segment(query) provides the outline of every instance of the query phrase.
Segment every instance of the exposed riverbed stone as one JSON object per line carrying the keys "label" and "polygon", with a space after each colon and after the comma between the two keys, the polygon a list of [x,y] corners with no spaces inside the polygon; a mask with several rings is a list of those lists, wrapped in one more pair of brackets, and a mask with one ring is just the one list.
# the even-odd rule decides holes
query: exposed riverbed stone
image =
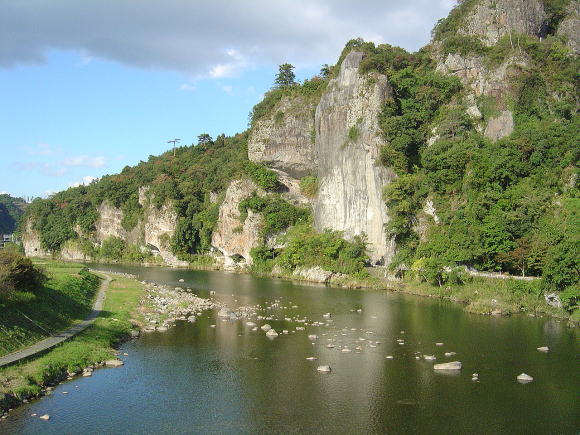
{"label": "exposed riverbed stone", "polygon": [[449,362],[445,363],[437,364],[434,365],[434,370],[460,370],[462,367],[462,363],[458,361],[452,361],[454,362]]}

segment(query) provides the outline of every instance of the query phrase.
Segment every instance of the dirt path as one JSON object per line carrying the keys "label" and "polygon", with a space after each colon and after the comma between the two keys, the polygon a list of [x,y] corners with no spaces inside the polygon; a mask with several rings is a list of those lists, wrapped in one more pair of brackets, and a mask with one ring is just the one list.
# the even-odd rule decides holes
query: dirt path
{"label": "dirt path", "polygon": [[111,276],[104,274],[106,278],[101,284],[94,303],[92,311],[85,320],[67,329],[56,335],[51,336],[28,347],[19,351],[0,357],[0,368],[9,365],[51,348],[64,341],[74,336],[85,329],[92,324],[99,315],[102,309],[106,292],[111,281]]}

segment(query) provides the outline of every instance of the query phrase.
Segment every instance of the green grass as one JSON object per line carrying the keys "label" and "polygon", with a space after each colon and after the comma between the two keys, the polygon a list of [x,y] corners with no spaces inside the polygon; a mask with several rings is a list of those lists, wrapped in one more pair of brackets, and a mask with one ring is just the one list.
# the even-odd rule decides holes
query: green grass
{"label": "green grass", "polygon": [[30,345],[48,336],[59,332],[84,319],[90,311],[94,297],[100,281],[96,276],[81,272],[83,266],[79,264],[68,264],[49,261],[37,264],[45,269],[49,279],[43,287],[32,292],[12,292],[0,300],[0,356],[8,354]]}
{"label": "green grass", "polygon": [[114,280],[110,283],[102,313],[91,326],[77,336],[37,358],[19,365],[0,369],[0,410],[7,409],[18,404],[20,400],[36,396],[41,393],[43,387],[53,384],[65,378],[69,372],[76,372],[90,365],[112,358],[114,354],[113,347],[128,337],[134,323],[139,322],[134,318],[138,310],[139,300],[142,296],[143,288],[139,282],[133,279],[113,275]]}
{"label": "green grass", "polygon": [[464,304],[466,311],[478,314],[490,314],[494,311],[499,314],[507,315],[517,313],[524,313],[536,315],[548,315],[561,318],[568,318],[569,314],[565,310],[552,307],[546,303],[541,292],[526,291],[524,286],[520,285],[522,281],[482,278],[477,277],[463,285],[437,286],[411,278],[405,278],[399,289],[402,292],[425,296],[435,297]]}

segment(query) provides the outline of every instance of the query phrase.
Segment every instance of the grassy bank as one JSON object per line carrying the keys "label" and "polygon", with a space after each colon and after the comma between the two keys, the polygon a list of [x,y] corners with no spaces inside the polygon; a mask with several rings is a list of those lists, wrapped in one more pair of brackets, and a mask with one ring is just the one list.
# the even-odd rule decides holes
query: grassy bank
{"label": "grassy bank", "polygon": [[130,336],[133,325],[136,321],[133,317],[137,310],[143,289],[141,284],[134,279],[113,275],[113,279],[110,283],[102,313],[89,328],[77,336],[37,358],[19,365],[0,369],[0,410],[5,410],[15,406],[23,400],[42,395],[45,387],[55,384],[86,367],[97,364],[114,356],[114,347]]}
{"label": "grassy bank", "polygon": [[525,313],[537,316],[546,315],[562,318],[569,318],[577,323],[578,311],[572,315],[563,309],[554,307],[547,304],[541,291],[536,289],[537,285],[509,279],[498,279],[475,277],[471,280],[461,285],[435,286],[417,279],[407,278],[394,287],[399,291],[412,294],[439,298],[464,304],[466,311],[479,314],[487,314],[506,315],[518,313]]}
{"label": "grassy bank", "polygon": [[0,299],[0,356],[16,351],[61,331],[84,319],[91,310],[92,303],[100,281],[98,277],[89,273],[79,264],[48,261],[36,263],[46,271],[45,272],[49,279],[44,285],[30,291],[14,291],[4,295]]}

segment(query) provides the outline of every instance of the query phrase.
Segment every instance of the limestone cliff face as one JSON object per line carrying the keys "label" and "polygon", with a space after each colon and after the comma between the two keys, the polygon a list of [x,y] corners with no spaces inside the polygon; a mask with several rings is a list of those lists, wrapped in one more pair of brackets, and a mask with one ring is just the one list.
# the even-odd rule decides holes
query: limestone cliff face
{"label": "limestone cliff face", "polygon": [[281,171],[294,178],[299,178],[314,173],[316,166],[313,137],[315,104],[307,101],[303,96],[293,97],[285,97],[276,105],[271,116],[257,121],[252,130],[248,143],[248,156],[250,160],[262,163],[273,169]]}
{"label": "limestone cliff face", "polygon": [[541,0],[483,0],[476,5],[466,19],[464,25],[459,29],[459,33],[464,35],[477,36],[488,46],[494,45],[504,36],[511,32],[540,37],[546,36],[548,18]]}
{"label": "limestone cliff face", "polygon": [[33,223],[29,218],[26,223],[25,229],[22,234],[22,242],[25,253],[25,255],[35,257],[41,257],[50,256],[50,253],[41,248],[41,244],[40,237],[37,231],[33,229]]}
{"label": "limestone cliff face", "polygon": [[[99,216],[95,225],[97,229],[92,237],[81,233],[78,227],[74,229],[80,238],[89,239],[93,244],[98,245],[110,237],[120,238],[129,244],[137,245],[151,250],[162,257],[165,263],[172,266],[187,266],[187,262],[178,260],[170,249],[169,242],[175,231],[177,224],[177,214],[170,203],[165,203],[161,208],[156,208],[147,196],[147,188],[141,188],[139,192],[139,201],[143,209],[143,217],[134,229],[127,231],[122,227],[123,211],[107,201],[102,202],[98,208]],[[26,254],[30,256],[47,256],[51,254],[42,249],[38,233],[33,228],[33,222],[29,220],[23,233],[23,244]],[[90,260],[79,248],[75,241],[69,240],[63,246],[57,256],[65,260],[81,261]]]}
{"label": "limestone cliff face", "polygon": [[95,225],[96,227],[96,241],[100,243],[109,237],[115,237],[120,238],[129,243],[136,244],[139,242],[139,229],[137,228],[130,232],[127,232],[122,226],[123,212],[107,201],[103,201],[98,208],[99,217]]}
{"label": "limestone cliff face", "polygon": [[560,24],[557,31],[557,35],[565,37],[567,40],[567,44],[575,55],[580,54],[580,1],[576,0],[571,0],[566,12],[567,12],[566,17]]}
{"label": "limestone cliff face", "polygon": [[378,74],[362,75],[357,71],[364,54],[359,52],[350,52],[342,63],[339,76],[331,80],[317,107],[315,116],[317,169],[319,188],[314,204],[315,227],[320,230],[327,228],[343,231],[346,238],[351,239],[356,235],[366,234],[370,256],[373,262],[388,264],[394,253],[394,243],[389,240],[383,228],[388,219],[382,196],[383,187],[395,177],[394,172],[378,163],[379,150],[382,143],[379,132],[378,116],[386,100],[391,97],[391,90],[386,76]]}
{"label": "limestone cliff face", "polygon": [[142,237],[144,245],[150,248],[157,249],[166,264],[174,266],[188,266],[187,262],[178,260],[176,256],[172,253],[169,245],[169,241],[175,232],[177,224],[178,217],[171,203],[167,202],[158,208],[151,204],[144,194],[142,189],[140,189],[139,199],[140,203],[144,209],[144,218],[140,225],[142,228]]}
{"label": "limestone cliff face", "polygon": [[232,268],[236,266],[234,259],[238,256],[243,257],[243,265],[251,264],[252,261],[250,253],[251,249],[261,244],[260,230],[263,224],[263,219],[261,215],[254,213],[248,209],[248,216],[244,222],[240,222],[240,216],[239,205],[242,200],[250,196],[254,192],[262,196],[264,192],[250,180],[246,179],[233,181],[226,191],[225,198],[219,209],[219,216],[217,225],[212,237],[212,246],[220,251],[224,257],[224,264],[226,268]]}

